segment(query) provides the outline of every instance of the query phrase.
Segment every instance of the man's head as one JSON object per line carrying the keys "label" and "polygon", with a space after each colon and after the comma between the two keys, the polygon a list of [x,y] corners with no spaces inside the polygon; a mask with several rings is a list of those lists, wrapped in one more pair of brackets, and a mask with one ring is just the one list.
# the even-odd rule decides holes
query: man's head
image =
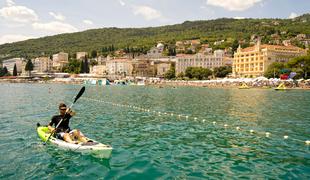
{"label": "man's head", "polygon": [[64,103],[60,103],[59,106],[59,110],[61,114],[65,114],[67,108],[65,104]]}

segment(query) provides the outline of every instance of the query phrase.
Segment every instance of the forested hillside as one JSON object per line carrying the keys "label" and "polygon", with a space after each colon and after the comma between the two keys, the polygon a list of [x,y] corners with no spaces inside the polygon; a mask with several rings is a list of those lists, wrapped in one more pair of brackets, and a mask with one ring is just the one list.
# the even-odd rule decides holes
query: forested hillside
{"label": "forested hillside", "polygon": [[89,51],[95,50],[100,53],[105,47],[112,46],[116,49],[120,49],[130,47],[148,49],[160,41],[166,44],[174,45],[176,40],[200,39],[202,43],[212,43],[219,40],[225,40],[225,42],[220,48],[231,46],[234,40],[243,40],[244,43],[249,42],[251,35],[255,34],[261,36],[264,44],[270,40],[270,35],[277,33],[282,40],[294,37],[299,33],[310,34],[310,14],[306,14],[294,19],[230,19],[226,18],[204,21],[187,21],[181,24],[171,25],[158,27],[138,28],[108,28],[94,29],[81,32],[56,35],[13,43],[0,45],[0,55],[1,59],[12,57],[20,57],[25,56],[32,57],[39,56],[43,54],[48,55],[62,51],[72,54],[78,51]]}

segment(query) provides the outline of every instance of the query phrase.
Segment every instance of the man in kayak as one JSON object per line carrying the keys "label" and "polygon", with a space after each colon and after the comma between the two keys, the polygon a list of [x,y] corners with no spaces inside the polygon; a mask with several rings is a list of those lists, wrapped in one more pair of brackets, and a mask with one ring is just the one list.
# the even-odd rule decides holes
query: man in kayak
{"label": "man in kayak", "polygon": [[67,141],[65,142],[73,143],[77,144],[78,142],[74,140],[78,140],[83,142],[87,142],[87,140],[83,134],[78,130],[77,129],[71,130],[69,126],[69,121],[71,117],[75,115],[75,111],[74,113],[69,107],[68,109],[64,103],[60,103],[59,108],[60,114],[58,115],[54,115],[48,125],[48,127],[51,132],[55,131],[55,128],[51,127],[54,125],[57,126],[60,121],[62,120],[62,121],[56,130],[55,134],[56,136],[56,138],[61,139]]}

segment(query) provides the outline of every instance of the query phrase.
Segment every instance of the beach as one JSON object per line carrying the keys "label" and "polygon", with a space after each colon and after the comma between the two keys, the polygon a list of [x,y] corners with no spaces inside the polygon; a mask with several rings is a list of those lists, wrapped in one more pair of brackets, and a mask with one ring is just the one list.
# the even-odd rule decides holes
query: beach
{"label": "beach", "polygon": [[[238,88],[244,84],[250,88],[261,88],[265,89],[278,87],[282,82],[286,88],[291,89],[305,89],[310,90],[310,79],[306,80],[302,79],[298,80],[291,80],[293,79],[285,80],[281,80],[277,78],[273,78],[269,79],[262,77],[258,78],[241,78],[229,79],[229,78],[210,80],[163,80],[145,79],[145,85],[164,87],[165,86],[173,86],[171,87],[180,86],[202,87],[213,88]],[[95,80],[94,82],[98,81],[98,78],[56,78],[48,80],[28,79],[0,79],[0,83],[45,83],[66,84],[84,84],[88,80]]]}

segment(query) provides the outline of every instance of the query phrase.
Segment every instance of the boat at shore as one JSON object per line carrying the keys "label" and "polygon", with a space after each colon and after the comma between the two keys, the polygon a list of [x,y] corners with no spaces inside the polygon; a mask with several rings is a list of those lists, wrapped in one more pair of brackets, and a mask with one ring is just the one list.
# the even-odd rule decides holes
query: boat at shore
{"label": "boat at shore", "polygon": [[244,82],[240,87],[239,85],[239,89],[249,89],[249,85],[248,87]]}
{"label": "boat at shore", "polygon": [[276,90],[286,90],[287,89],[284,83],[282,83],[276,88],[274,89]]}
{"label": "boat at shore", "polygon": [[113,148],[109,145],[106,145],[89,138],[87,138],[88,142],[84,143],[85,142],[78,142],[78,144],[75,144],[69,143],[60,139],[58,139],[52,136],[49,138],[51,134],[47,126],[42,126],[39,124],[37,124],[37,133],[40,138],[45,142],[48,140],[49,143],[56,145],[61,148],[78,152],[90,154],[95,157],[107,159],[111,157],[112,152]]}

